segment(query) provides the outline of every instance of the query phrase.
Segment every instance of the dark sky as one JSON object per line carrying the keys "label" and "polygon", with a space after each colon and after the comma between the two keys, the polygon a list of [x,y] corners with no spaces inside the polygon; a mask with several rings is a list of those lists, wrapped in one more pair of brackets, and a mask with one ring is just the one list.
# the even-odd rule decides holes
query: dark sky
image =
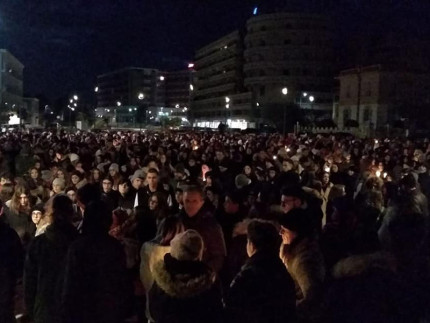
{"label": "dark sky", "polygon": [[254,6],[260,4],[260,12],[272,12],[278,9],[325,12],[332,14],[337,28],[337,48],[342,48],[343,44],[368,33],[405,32],[418,36],[429,35],[430,0],[292,0],[286,1],[274,0],[91,0],[0,0],[0,48],[7,48],[25,64],[25,92],[30,95],[43,94],[52,98],[78,91],[89,91],[95,84],[96,75],[126,66],[154,67],[164,69],[182,69],[192,58],[196,49],[244,25],[246,19],[250,17]]}

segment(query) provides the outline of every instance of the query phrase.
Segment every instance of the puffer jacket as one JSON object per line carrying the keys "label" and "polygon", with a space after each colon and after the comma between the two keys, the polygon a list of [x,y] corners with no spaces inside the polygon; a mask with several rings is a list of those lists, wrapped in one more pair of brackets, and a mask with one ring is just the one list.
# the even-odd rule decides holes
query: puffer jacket
{"label": "puffer jacket", "polygon": [[154,284],[149,293],[149,307],[152,318],[158,323],[216,323],[220,322],[222,313],[221,292],[220,285],[216,279],[215,273],[207,266],[204,263],[196,261],[179,261],[173,258],[169,253],[165,255],[164,260],[157,263],[154,267]]}

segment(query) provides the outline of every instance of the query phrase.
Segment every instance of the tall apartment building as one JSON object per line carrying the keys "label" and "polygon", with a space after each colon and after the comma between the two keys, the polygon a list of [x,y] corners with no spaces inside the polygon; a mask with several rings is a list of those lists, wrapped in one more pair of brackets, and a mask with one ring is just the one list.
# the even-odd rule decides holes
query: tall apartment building
{"label": "tall apartment building", "polygon": [[111,72],[98,76],[97,85],[97,103],[96,116],[109,118],[112,123],[129,123],[134,121],[136,117],[137,109],[141,107],[148,109],[152,107],[165,107],[165,89],[166,73],[155,69],[130,67]]}
{"label": "tall apartment building", "polygon": [[[270,108],[283,109],[287,103],[294,103],[305,109],[319,110],[323,114],[331,115],[333,106],[334,71],[333,64],[333,33],[330,21],[325,16],[297,13],[277,13],[254,16],[247,21],[245,36],[236,31],[198,50],[195,59],[196,76],[195,81],[196,86],[192,108],[195,125],[215,127],[220,121],[227,120],[232,128],[234,120],[241,127],[254,127],[260,122],[264,122],[264,110]],[[289,93],[283,96],[282,91],[286,87]]]}
{"label": "tall apartment building", "polygon": [[16,112],[20,109],[24,108],[23,99],[23,73],[24,65],[6,49],[0,49],[0,113]]}
{"label": "tall apartment building", "polygon": [[[247,31],[244,41],[245,46],[244,57],[245,62],[244,67],[244,86],[253,93],[260,106],[277,105],[283,104],[287,101],[300,104],[302,108],[325,109],[331,111],[332,107],[332,94],[334,73],[333,68],[333,32],[328,18],[318,15],[298,13],[275,13],[255,16],[248,20],[246,26]],[[281,93],[284,86],[289,90],[286,97]],[[311,96],[315,99],[312,103],[308,99]],[[304,93],[308,94],[305,98]]]}
{"label": "tall apartment building", "polygon": [[176,108],[181,109],[187,111],[190,106],[190,101],[191,95],[194,89],[193,80],[193,71],[190,69],[186,70],[167,72],[166,75],[165,83],[166,97],[166,107],[171,108]]}
{"label": "tall apartment building", "polygon": [[221,122],[227,123],[232,127],[247,127],[246,122],[251,119],[252,101],[251,93],[246,93],[243,84],[243,42],[241,32],[235,31],[196,51],[195,64],[194,86],[192,106],[192,118],[195,126],[216,127]]}

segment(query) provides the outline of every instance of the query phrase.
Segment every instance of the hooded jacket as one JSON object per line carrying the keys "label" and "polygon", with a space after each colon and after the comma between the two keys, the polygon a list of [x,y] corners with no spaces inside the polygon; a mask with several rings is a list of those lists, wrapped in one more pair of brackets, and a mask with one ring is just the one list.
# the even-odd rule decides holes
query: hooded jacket
{"label": "hooded jacket", "polygon": [[24,279],[25,295],[25,301],[28,314],[33,318],[35,323],[42,323],[59,322],[60,318],[60,305],[61,291],[63,280],[66,254],[71,243],[77,238],[78,234],[72,224],[66,223],[53,223],[47,227],[45,233],[35,238],[29,248],[25,263]]}
{"label": "hooded jacket", "polygon": [[214,272],[202,262],[196,261],[178,261],[167,253],[163,260],[154,265],[154,284],[149,293],[149,307],[152,318],[158,323],[211,323],[220,322],[222,310],[221,297],[221,291]]}

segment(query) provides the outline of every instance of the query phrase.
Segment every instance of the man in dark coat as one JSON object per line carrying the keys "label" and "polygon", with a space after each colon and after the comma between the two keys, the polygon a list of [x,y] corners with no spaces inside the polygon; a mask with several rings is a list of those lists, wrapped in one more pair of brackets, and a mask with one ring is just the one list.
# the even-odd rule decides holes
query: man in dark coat
{"label": "man in dark coat", "polygon": [[42,323],[59,322],[60,318],[60,301],[62,282],[64,271],[65,258],[71,242],[77,238],[78,234],[71,222],[73,214],[73,209],[71,200],[65,195],[57,195],[53,201],[53,223],[48,226],[45,233],[35,238],[30,246],[25,263],[24,279],[25,297],[25,301],[28,314],[37,323]]}
{"label": "man in dark coat", "polygon": [[[3,221],[3,217],[0,215],[0,296],[0,322],[9,323],[15,322],[14,309],[14,299],[15,285],[18,278],[22,275],[23,249],[18,234]],[[1,209],[0,214],[2,213],[3,209],[2,202],[0,201]]]}
{"label": "man in dark coat", "polygon": [[203,255],[203,262],[213,269],[218,274],[223,265],[226,254],[226,248],[222,230],[215,218],[213,214],[213,209],[208,203],[204,201],[204,197],[202,189],[198,186],[190,186],[185,189],[183,198],[184,206],[179,215],[186,229],[192,229],[197,231],[203,238],[205,249]]}
{"label": "man in dark coat", "polygon": [[99,201],[89,203],[85,210],[83,228],[83,235],[71,244],[67,257],[62,297],[63,313],[63,323],[114,323],[123,322],[131,309],[129,307],[132,303],[132,285],[127,276],[126,260],[124,249],[120,242],[108,234],[113,219],[106,204]]}
{"label": "man in dark coat", "polygon": [[295,318],[295,291],[294,282],[279,257],[280,237],[275,227],[271,223],[257,220],[253,220],[248,226],[248,235],[247,251],[250,258],[248,260],[231,284],[230,288],[226,294],[225,300],[225,304],[227,312],[228,322],[256,323],[261,322],[273,323],[282,322],[293,322]]}

